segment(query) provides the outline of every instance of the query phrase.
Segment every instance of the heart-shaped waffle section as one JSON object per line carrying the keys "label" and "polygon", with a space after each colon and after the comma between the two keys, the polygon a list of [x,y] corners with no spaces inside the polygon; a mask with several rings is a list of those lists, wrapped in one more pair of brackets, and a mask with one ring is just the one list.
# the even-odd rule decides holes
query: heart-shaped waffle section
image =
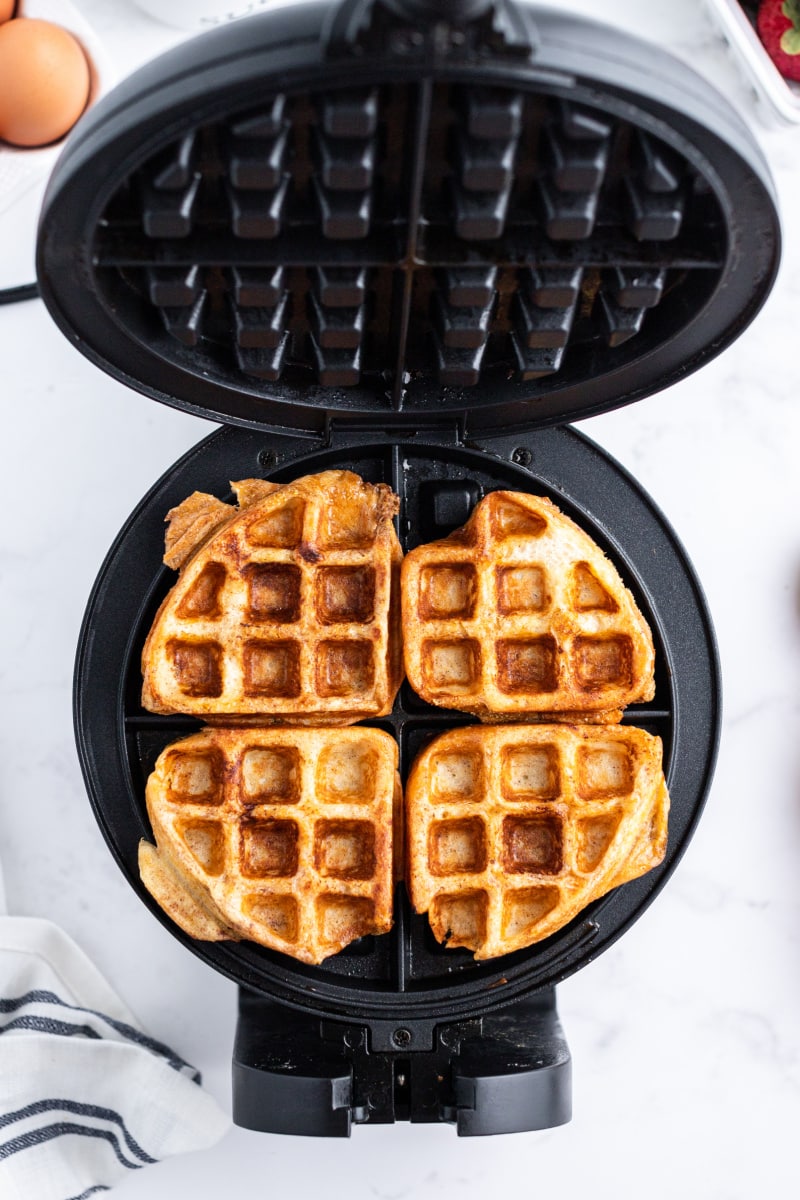
{"label": "heart-shaped waffle section", "polygon": [[416,759],[406,785],[406,878],[412,904],[419,913],[427,911],[435,937],[445,945],[472,949],[480,960],[519,950],[556,932],[596,898],[658,865],[666,853],[669,798],[662,772],[662,741],[635,727],[538,725],[534,726],[474,726],[453,730],[433,740]]}
{"label": "heart-shaped waffle section", "polygon": [[238,508],[197,492],[170,513],[165,563],[182,570],[178,581],[164,600],[145,643],[142,658],[144,708],[157,713],[186,713],[217,721],[244,717],[255,723],[346,724],[389,712],[402,677],[399,625],[399,568],[402,552],[392,523],[399,501],[387,485],[371,485],[349,471],[327,471],[281,487],[255,479],[233,485],[240,503]]}
{"label": "heart-shaped waffle section", "polygon": [[619,574],[593,540],[546,498],[498,490],[480,502],[465,525],[445,539],[417,547],[403,560],[402,591],[405,669],[411,686],[429,703],[478,714],[483,720],[530,719],[532,715],[553,714],[554,719],[617,721],[626,705],[654,698],[654,650],[651,632]]}
{"label": "heart-shaped waffle section", "polygon": [[201,940],[249,939],[308,963],[318,963],[360,937],[387,932],[392,925],[394,826],[401,818],[397,744],[387,733],[372,729],[317,730],[311,729],[208,729],[164,749],[146,786],[147,808],[157,846],[141,841],[139,859],[142,881],[167,914],[190,935]]}

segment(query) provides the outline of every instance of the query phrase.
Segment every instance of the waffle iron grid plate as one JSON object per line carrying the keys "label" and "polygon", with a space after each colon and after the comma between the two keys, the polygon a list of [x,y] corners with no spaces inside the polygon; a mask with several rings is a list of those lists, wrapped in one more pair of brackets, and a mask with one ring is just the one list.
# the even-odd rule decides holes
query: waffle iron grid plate
{"label": "waffle iron grid plate", "polygon": [[[622,933],[660,889],[678,861],[698,818],[713,766],[719,711],[719,686],[713,633],[700,589],[674,533],[634,480],[604,453],[572,429],[555,428],[490,446],[458,449],[419,441],[379,442],[309,452],[306,441],[281,446],[270,478],[281,483],[310,472],[334,468],[354,470],[371,482],[388,482],[402,498],[398,530],[405,549],[445,535],[463,522],[480,496],[499,487],[548,495],[610,554],[654,631],[657,656],[657,690],[653,703],[629,708],[624,719],[662,737],[672,800],[668,854],[661,868],[599,900],[562,931],[539,944],[492,962],[476,963],[468,951],[443,948],[432,937],[426,917],[411,914],[403,887],[399,887],[394,931],[379,938],[366,938],[314,968],[250,943],[197,943],[176,929],[147,894],[137,876],[138,838],[150,836],[144,803],[144,784],[158,754],[168,743],[201,727],[195,719],[147,714],[140,706],[140,651],[157,607],[176,576],[161,565],[164,513],[197,487],[227,497],[229,479],[264,474],[264,455],[275,455],[276,440],[228,427],[194,448],[145,498],[113,546],[88,607],[78,655],[75,689],[76,723],[82,760],[98,820],[130,883],[157,916],[198,955],[241,984],[304,1008],[352,1018],[444,1018],[491,1009],[521,994],[553,984],[581,966]],[[390,716],[374,723],[398,737],[402,775],[431,736],[470,721],[466,715],[426,705],[405,683]],[[513,462],[526,453],[532,457],[528,469]]]}

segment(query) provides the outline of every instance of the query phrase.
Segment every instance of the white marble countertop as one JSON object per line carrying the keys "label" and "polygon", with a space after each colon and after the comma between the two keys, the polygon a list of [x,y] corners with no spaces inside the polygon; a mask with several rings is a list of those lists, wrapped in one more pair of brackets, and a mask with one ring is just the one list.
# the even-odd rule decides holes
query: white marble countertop
{"label": "white marble countertop", "polygon": [[[646,1192],[650,1200],[740,1200],[796,1192],[800,1175],[794,1148],[800,1116],[800,786],[798,679],[800,675],[800,369],[797,351],[800,302],[800,132],[759,133],[775,173],[785,224],[784,264],[772,296],[745,335],[718,360],[666,392],[582,426],[637,476],[674,524],[699,572],[716,624],[723,668],[725,719],[718,769],[704,819],[673,880],[623,940],[559,988],[559,1006],[574,1063],[574,1119],[569,1126],[543,1133],[459,1141],[448,1127],[357,1127],[350,1141],[307,1141],[234,1130],[215,1149],[139,1171],[118,1188],[120,1200],[323,1194],[353,1200],[446,1197],[482,1200],[490,1189],[603,1200]],[[134,395],[103,375],[69,347],[37,301],[0,310],[0,374],[4,416],[0,707],[0,846],[11,913],[51,916],[76,938],[151,1031],[201,1068],[211,1091],[227,1106],[236,988],[197,960],[151,918],[119,873],[93,820],[78,765],[71,724],[71,676],[81,616],[97,570],[120,526],[152,482],[212,426]],[[657,39],[716,80],[750,120],[750,98],[692,0],[655,5],[632,0],[583,0],[573,6]],[[122,74],[178,37],[122,0],[83,0],[79,4]]]}

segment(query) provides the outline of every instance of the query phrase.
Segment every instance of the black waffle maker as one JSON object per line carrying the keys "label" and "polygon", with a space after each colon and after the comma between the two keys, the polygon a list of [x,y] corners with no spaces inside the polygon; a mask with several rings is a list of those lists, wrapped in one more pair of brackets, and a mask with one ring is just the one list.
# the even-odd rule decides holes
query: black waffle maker
{"label": "black waffle maker", "polygon": [[[719,727],[720,687],[712,625],[696,578],[675,533],[636,481],[599,448],[565,424],[659,391],[715,356],[747,326],[768,293],[778,264],[779,229],[770,174],[750,134],[726,101],[686,67],[653,47],[555,10],[517,7],[508,0],[347,0],[284,9],[228,25],[165,55],[125,81],[79,125],[54,171],[41,219],[38,266],[44,300],[67,337],[98,366],[147,396],[224,424],[177,463],[141,502],[110,549],[89,602],[76,659],[75,718],[81,763],[98,822],[131,887],[178,939],[240,987],[240,1016],[234,1052],[234,1118],[239,1124],[266,1131],[345,1136],[353,1123],[450,1122],[463,1135],[546,1128],[570,1117],[570,1056],[556,1016],[554,986],[619,938],[664,886],[690,839],[710,784]],[[662,867],[612,892],[543,943],[490,962],[438,945],[399,887],[392,933],[363,939],[315,968],[252,944],[194,942],[170,923],[138,882],[137,843],[149,834],[143,785],[161,749],[199,724],[188,718],[149,715],[140,706],[139,652],[158,605],[176,576],[161,565],[165,513],[195,489],[230,499],[229,481],[256,476],[283,482],[332,467],[390,484],[402,500],[398,531],[406,551],[462,525],[481,496],[498,487],[546,495],[593,537],[616,564],[654,631],[657,657],[656,701],[629,708],[624,719],[662,737],[672,802],[668,851]],[[392,715],[374,723],[398,738],[403,772],[428,739],[471,718],[424,704],[404,683]]]}

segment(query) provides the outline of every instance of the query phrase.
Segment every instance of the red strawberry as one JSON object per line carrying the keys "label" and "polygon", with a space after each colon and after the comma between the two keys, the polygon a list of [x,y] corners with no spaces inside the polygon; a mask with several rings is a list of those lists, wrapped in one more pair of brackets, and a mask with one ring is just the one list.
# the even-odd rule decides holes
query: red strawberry
{"label": "red strawberry", "polygon": [[762,0],[757,17],[757,27],[760,38],[780,74],[786,78],[800,81],[800,0]]}

